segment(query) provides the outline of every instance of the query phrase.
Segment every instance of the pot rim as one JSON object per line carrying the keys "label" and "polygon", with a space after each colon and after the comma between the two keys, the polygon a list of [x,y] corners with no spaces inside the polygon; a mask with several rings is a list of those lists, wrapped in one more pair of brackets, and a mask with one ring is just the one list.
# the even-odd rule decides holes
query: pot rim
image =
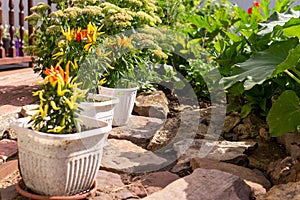
{"label": "pot rim", "polygon": [[[77,140],[79,139],[91,137],[95,135],[106,134],[112,129],[111,125],[106,122],[105,122],[100,119],[98,119],[90,117],[84,115],[80,115],[80,118],[85,118],[91,120],[96,120],[99,124],[100,128],[97,128],[77,133],[71,134],[54,134],[41,132],[33,129],[29,132],[35,135],[37,135],[41,138],[55,140]],[[12,127],[16,129],[20,129],[25,128],[29,129],[31,125],[27,123],[31,120],[28,118],[19,118],[11,124]]]}

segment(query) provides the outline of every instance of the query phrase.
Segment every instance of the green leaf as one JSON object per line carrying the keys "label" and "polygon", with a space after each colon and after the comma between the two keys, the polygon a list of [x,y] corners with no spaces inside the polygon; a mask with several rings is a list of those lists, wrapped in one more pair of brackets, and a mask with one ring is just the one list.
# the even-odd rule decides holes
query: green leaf
{"label": "green leaf", "polygon": [[246,103],[246,104],[242,106],[241,113],[241,118],[244,118],[248,116],[252,109],[252,104],[254,103],[251,102],[250,102]]}
{"label": "green leaf", "polygon": [[288,91],[283,92],[278,99],[273,105],[268,114],[267,118],[267,122],[269,126],[271,136],[276,137],[288,132],[296,131],[297,127],[300,123],[299,99],[295,92],[290,90],[286,90]]}
{"label": "green leaf", "polygon": [[285,61],[281,63],[281,64],[277,66],[276,71],[275,70],[274,75],[276,75],[283,72],[288,69],[292,69],[296,67],[298,62],[299,62],[300,56],[300,44],[298,44],[295,49],[292,49],[289,53]]}
{"label": "green leaf", "polygon": [[229,77],[225,77],[221,79],[221,83],[223,83],[225,89],[227,89],[237,82],[245,80],[244,85],[245,90],[249,90],[257,84],[262,84],[267,78],[271,77],[274,71],[278,65],[285,61],[285,60],[288,55],[290,50],[294,48],[299,42],[297,38],[292,38],[286,41],[273,43],[269,48],[265,50],[260,52],[254,53],[252,57],[246,61],[240,64],[236,67],[239,72],[238,74]]}
{"label": "green leaf", "polygon": [[291,28],[292,26],[296,26],[300,24],[300,18],[299,20],[300,15],[300,11],[290,10],[286,11],[288,12],[282,13],[274,12],[267,21],[258,24],[261,26],[259,33],[257,34],[260,35],[265,35],[265,34],[273,32],[273,30],[280,30],[286,28],[292,29]]}

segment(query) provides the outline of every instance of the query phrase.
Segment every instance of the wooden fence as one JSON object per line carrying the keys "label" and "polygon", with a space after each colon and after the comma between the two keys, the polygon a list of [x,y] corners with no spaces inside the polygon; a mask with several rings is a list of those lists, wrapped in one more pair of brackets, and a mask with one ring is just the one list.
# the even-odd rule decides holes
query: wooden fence
{"label": "wooden fence", "polygon": [[[25,43],[24,39],[25,33],[29,35],[25,36],[28,37],[33,33],[33,26],[28,24],[28,30],[25,29],[25,13],[31,14],[30,8],[34,6],[33,3],[35,2],[32,0],[0,0],[0,68],[2,64],[3,65],[20,63],[25,62],[29,62],[32,67],[31,61],[31,57],[24,53],[23,48]],[[8,24],[4,24],[4,16],[8,16]],[[33,44],[33,40],[28,38],[28,42],[30,45]],[[6,5],[3,4],[8,4],[8,10],[2,8]],[[18,14],[15,15],[15,10],[18,10]],[[52,1],[48,0],[48,4],[50,5]],[[19,16],[18,19],[15,19],[15,16]],[[15,36],[18,31],[18,37]],[[4,38],[5,34],[8,36]]]}

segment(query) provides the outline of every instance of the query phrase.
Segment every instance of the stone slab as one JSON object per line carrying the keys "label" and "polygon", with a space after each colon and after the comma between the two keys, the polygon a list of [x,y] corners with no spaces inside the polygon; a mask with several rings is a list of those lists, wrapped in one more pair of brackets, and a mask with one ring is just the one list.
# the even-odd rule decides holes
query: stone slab
{"label": "stone slab", "polygon": [[146,197],[142,200],[164,200],[168,199],[177,200],[203,200],[201,199],[210,200],[224,199],[237,200],[249,200],[251,191],[250,187],[241,179],[238,177],[218,170],[200,169],[196,169],[192,174],[185,177],[177,180],[173,182],[166,187],[162,190]]}
{"label": "stone slab", "polygon": [[257,143],[253,142],[241,142],[219,141],[214,141],[199,139],[191,140],[193,139],[186,139],[174,144],[174,148],[177,152],[177,156],[178,156],[181,162],[189,162],[193,158],[204,158],[216,160],[229,162],[235,164],[243,165],[248,163],[247,156],[244,152],[253,150],[257,147]]}
{"label": "stone slab", "polygon": [[1,165],[0,166],[0,181],[6,178],[16,171],[18,170],[18,160],[14,160],[6,162]]}
{"label": "stone slab", "polygon": [[101,166],[104,169],[115,172],[140,173],[144,172],[155,171],[163,167],[167,160],[154,154],[153,152],[146,150],[136,145],[131,142],[126,140],[108,139],[108,145],[104,148],[102,161]]}
{"label": "stone slab", "polygon": [[121,139],[128,140],[132,142],[141,146],[144,146],[149,143],[150,140],[156,132],[160,130],[164,123],[162,119],[146,117],[140,116],[132,115],[130,119],[128,124],[125,126],[118,127],[114,127],[110,133],[109,138]]}
{"label": "stone slab", "polygon": [[130,192],[124,184],[121,179],[121,176],[118,174],[102,170],[99,170],[96,177],[97,185],[97,189],[96,196],[89,199],[100,200],[123,199],[134,198],[135,196],[134,194]]}
{"label": "stone slab", "polygon": [[18,150],[17,143],[15,140],[3,139],[4,140],[0,140],[0,159],[4,160],[4,162],[8,158],[16,154]]}

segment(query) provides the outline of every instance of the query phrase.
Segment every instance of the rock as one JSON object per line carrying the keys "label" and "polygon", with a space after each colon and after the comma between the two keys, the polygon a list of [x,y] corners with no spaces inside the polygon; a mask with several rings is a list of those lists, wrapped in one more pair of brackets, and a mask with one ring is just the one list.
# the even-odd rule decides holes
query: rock
{"label": "rock", "polygon": [[285,146],[285,147],[287,151],[292,157],[296,158],[300,158],[300,133],[294,132],[296,133],[287,133],[279,137],[277,137],[277,141]]}
{"label": "rock", "polygon": [[24,117],[32,116],[36,113],[38,108],[39,108],[39,105],[35,104],[29,104],[31,105],[22,106],[21,111],[20,109],[20,114]]}
{"label": "rock", "polygon": [[270,181],[264,176],[255,172],[256,171],[251,170],[251,169],[240,166],[234,165],[235,164],[226,163],[208,159],[203,159],[195,158],[191,160],[191,165],[194,170],[198,168],[207,169],[215,169],[232,174],[237,176],[246,181],[249,181],[263,186],[264,188],[268,189],[272,186],[271,185]]}
{"label": "rock", "polygon": [[268,168],[269,164],[285,157],[286,155],[284,148],[277,144],[279,143],[272,141],[274,140],[267,141],[257,138],[250,141],[257,142],[258,146],[255,150],[248,155],[249,165],[250,168],[258,169],[265,172],[269,169]]}
{"label": "rock", "polygon": [[174,148],[177,152],[178,157],[181,162],[189,162],[193,158],[204,158],[211,159],[219,161],[224,161],[240,165],[248,165],[247,155],[245,153],[246,151],[250,151],[256,148],[257,144],[254,142],[241,142],[219,141],[211,141],[199,139],[193,140],[189,139],[187,140],[183,140],[175,144],[174,143]]}
{"label": "rock", "polygon": [[149,150],[154,151],[155,151],[167,146],[171,140],[175,137],[178,131],[178,127],[180,123],[179,119],[175,118],[170,118],[166,120],[166,121],[163,128],[156,132],[155,133],[153,137],[151,139],[146,148]]}
{"label": "rock", "polygon": [[300,182],[288,182],[290,183],[277,185],[273,187],[264,195],[258,197],[257,200],[299,200],[300,198]]}
{"label": "rock", "polygon": [[227,133],[229,133],[241,120],[240,116],[238,114],[234,113],[234,114],[227,115],[225,118],[225,121],[223,131]]}
{"label": "rock", "polygon": [[14,121],[19,118],[18,113],[14,112],[16,113],[9,113],[5,115],[0,116],[0,139],[4,138],[9,139],[15,139],[13,132],[14,131],[10,129],[10,123]]}
{"label": "rock", "polygon": [[108,145],[104,148],[102,162],[101,167],[109,171],[116,172],[139,173],[146,172],[155,171],[162,168],[169,163],[166,159],[156,155],[152,152],[144,149],[136,145],[129,141],[125,140],[108,139]]}
{"label": "rock", "polygon": [[139,197],[141,198],[161,190],[169,184],[178,179],[180,178],[176,175],[167,171],[160,171],[162,172],[157,172],[151,173],[147,175],[140,180],[135,181],[131,183],[129,188],[128,189]]}
{"label": "rock", "polygon": [[101,200],[122,199],[124,199],[133,198],[137,196],[135,195],[129,191],[122,181],[120,175],[102,170],[99,170],[96,177],[97,185],[97,192],[95,197],[94,197],[90,199]]}
{"label": "rock", "polygon": [[18,149],[17,142],[13,140],[5,139],[1,140],[0,141],[0,160],[2,160],[6,161],[7,159],[7,158],[11,157],[17,153]]}
{"label": "rock", "polygon": [[182,162],[177,162],[172,168],[170,171],[173,173],[180,174],[183,172],[183,173],[187,171],[190,171],[191,168],[190,163],[186,162],[180,163]]}
{"label": "rock", "polygon": [[261,119],[257,116],[253,114],[249,114],[246,118],[242,120],[242,123],[241,123],[235,127],[233,131],[235,136],[235,137],[236,140],[249,138],[257,138],[255,137],[259,136],[259,132],[261,128],[267,128],[266,122]]}
{"label": "rock", "polygon": [[270,181],[271,180],[273,184],[284,184],[289,182],[293,182],[300,181],[300,162],[297,160],[291,157],[285,157],[287,158],[270,163],[269,167],[267,172],[270,177]]}
{"label": "rock", "polygon": [[164,93],[161,91],[156,90],[158,91],[153,91],[149,93],[141,93],[136,99],[134,108],[134,112],[141,116],[151,117],[155,118],[166,119],[169,111],[168,104],[168,100]]}
{"label": "rock", "polygon": [[251,195],[252,199],[256,199],[257,197],[261,195],[266,194],[266,188],[265,188],[261,185],[260,184],[245,180],[244,180],[247,185],[251,188]]}
{"label": "rock", "polygon": [[9,200],[16,199],[18,195],[17,191],[16,190],[16,185],[12,185],[10,186],[5,188],[0,191],[0,200],[2,199],[3,200]]}
{"label": "rock", "polygon": [[184,109],[180,114],[179,118],[171,118],[167,119],[163,129],[155,133],[155,134],[149,143],[147,147],[148,150],[154,151],[158,150],[162,148],[166,148],[173,149],[173,145],[174,143],[182,140],[183,139],[189,138],[193,138],[196,136],[199,124],[200,124],[200,109]]}
{"label": "rock", "polygon": [[248,200],[250,196],[251,189],[243,180],[236,176],[228,173],[222,172],[218,170],[201,169],[197,169],[190,175],[177,180],[170,184],[162,190],[146,197],[142,200],[164,200],[168,199],[177,200],[197,200],[201,199],[210,200],[222,199],[239,200]]}
{"label": "rock", "polygon": [[128,124],[125,126],[116,127],[111,130],[113,131],[110,131],[109,138],[119,139],[123,139],[128,140],[134,143],[144,147],[148,144],[150,140],[156,132],[160,130],[163,125],[164,121],[160,119],[133,115],[130,119]]}

